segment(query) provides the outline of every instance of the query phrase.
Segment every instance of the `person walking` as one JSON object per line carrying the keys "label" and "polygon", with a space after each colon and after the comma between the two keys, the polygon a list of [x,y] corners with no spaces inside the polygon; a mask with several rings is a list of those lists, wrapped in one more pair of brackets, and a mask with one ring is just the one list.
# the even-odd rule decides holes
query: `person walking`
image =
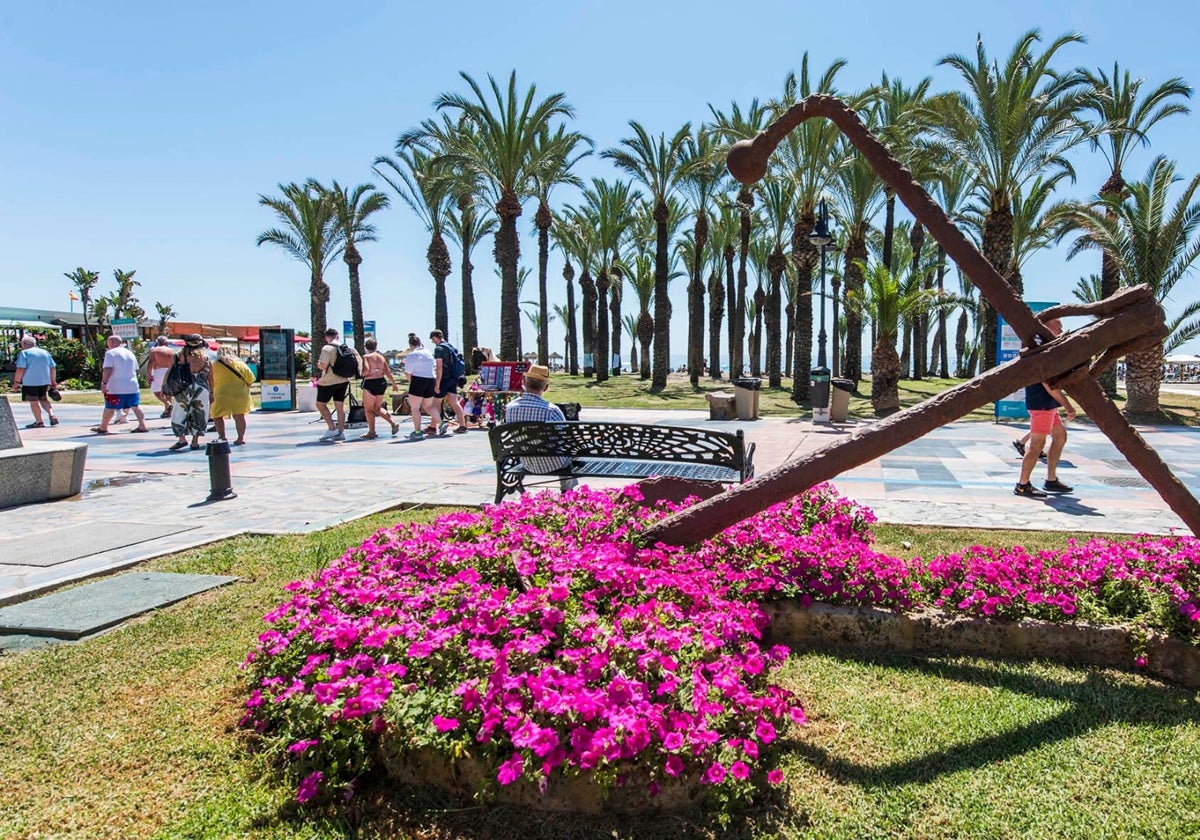
{"label": "person walking", "polygon": [[[13,390],[20,389],[22,402],[29,403],[34,421],[24,427],[28,429],[44,428],[48,422],[50,426],[56,426],[59,422],[53,411],[52,405],[48,398],[49,392],[57,389],[56,364],[51,354],[38,346],[35,337],[27,334],[21,338],[21,349],[17,356],[13,384]],[[42,419],[44,410],[47,420]]]}
{"label": "person walking", "polygon": [[174,452],[189,447],[193,450],[200,449],[199,438],[206,433],[210,416],[212,367],[206,353],[207,345],[202,336],[191,334],[184,337],[184,346],[178,355],[187,365],[193,380],[175,395],[171,418],[171,428],[178,441],[168,448]]}
{"label": "person walking", "polygon": [[398,433],[400,426],[391,417],[384,404],[384,399],[389,381],[393,392],[398,392],[397,383],[385,357],[377,351],[377,341],[373,338],[368,338],[363,342],[367,353],[362,357],[363,369],[363,405],[368,426],[368,431],[362,439],[376,439],[375,424],[377,416],[390,425],[392,437]]}
{"label": "person walking", "polygon": [[[414,430],[409,436],[410,439],[421,439],[427,434],[431,435],[437,433],[440,418],[436,418],[433,413],[434,399],[436,388],[436,364],[432,353],[423,346],[419,337],[414,333],[410,333],[408,338],[409,342],[409,351],[405,358],[405,368],[408,378],[409,389],[408,402]],[[427,431],[422,431],[421,415],[422,411],[430,417],[430,425]]]}
{"label": "person walking", "polygon": [[[327,426],[327,431],[319,440],[334,442],[344,441],[346,415],[345,402],[351,378],[359,375],[363,369],[362,359],[354,349],[339,341],[339,334],[336,329],[330,328],[325,331],[325,345],[321,350],[317,365],[320,376],[317,382],[317,409]],[[334,404],[334,410],[336,414],[336,425],[328,405],[331,400]]]}
{"label": "person walking", "polygon": [[226,440],[226,418],[233,417],[237,436],[232,445],[240,446],[245,444],[246,416],[253,408],[250,387],[255,378],[253,373],[231,348],[223,346],[218,351],[217,363],[212,367],[212,400],[211,413],[219,440]]}
{"label": "person walking", "polygon": [[174,362],[175,352],[171,349],[167,337],[160,335],[156,340],[155,345],[149,352],[146,367],[152,393],[163,405],[163,411],[159,418],[169,418],[171,414],[172,402],[171,397],[164,392],[163,388],[166,376]]}
{"label": "person walking", "polygon": [[[566,422],[563,412],[555,405],[547,401],[543,396],[550,386],[550,373],[547,367],[533,364],[524,375],[522,394],[507,404],[504,415],[504,424],[523,422]],[[522,457],[522,465],[527,472],[539,474],[554,474],[571,468],[571,458],[564,456]],[[559,482],[562,492],[574,488],[578,480],[565,476]]]}
{"label": "person walking", "polygon": [[466,418],[458,394],[458,389],[465,385],[465,361],[459,351],[446,341],[441,330],[435,328],[430,334],[430,340],[434,343],[435,375],[436,384],[434,409],[439,420],[438,434],[446,434],[447,423],[443,420],[444,414],[443,404],[448,403],[453,411],[457,425],[454,433],[464,434],[468,431]]}
{"label": "person walking", "polygon": [[[1067,440],[1067,430],[1057,410],[1061,407],[1065,408],[1067,420],[1076,417],[1076,411],[1065,393],[1043,382],[1028,386],[1025,390],[1026,408],[1030,416],[1030,437],[1023,456],[1019,479],[1014,489],[1015,495],[1031,498],[1046,498],[1048,493],[1070,493],[1074,488],[1057,479],[1057,467]],[[1032,473],[1048,437],[1050,441],[1046,462],[1047,468],[1046,479],[1041,490],[1031,484]],[[1056,319],[1045,324],[1056,336],[1062,332],[1062,323]]]}
{"label": "person walking", "polygon": [[91,428],[97,434],[111,434],[108,429],[109,424],[116,412],[127,409],[133,412],[139,424],[133,433],[145,433],[149,431],[145,424],[145,418],[140,405],[140,390],[138,380],[138,359],[124,344],[123,339],[111,334],[106,341],[108,348],[104,357],[102,371],[101,392],[105,400],[105,406],[99,426]]}

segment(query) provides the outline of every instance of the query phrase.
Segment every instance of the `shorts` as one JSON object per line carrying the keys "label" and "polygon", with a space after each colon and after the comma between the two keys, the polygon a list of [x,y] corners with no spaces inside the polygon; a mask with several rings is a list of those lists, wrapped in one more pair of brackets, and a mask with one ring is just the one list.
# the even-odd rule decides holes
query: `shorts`
{"label": "shorts", "polygon": [[450,394],[457,394],[457,388],[458,384],[457,379],[450,378],[441,380],[435,393],[436,397],[440,398]]}
{"label": "shorts", "polygon": [[343,382],[341,383],[326,385],[318,385],[317,392],[316,401],[323,404],[332,401],[336,403],[344,402],[348,391],[349,382]]}
{"label": "shorts", "polygon": [[435,397],[435,392],[436,384],[433,377],[425,377],[413,376],[409,384],[409,394],[414,397],[423,399]]}
{"label": "shorts", "polygon": [[22,385],[21,388],[22,401],[27,402],[38,402],[47,400],[49,385]]}
{"label": "shorts", "polygon": [[385,394],[388,386],[385,378],[377,378],[363,379],[362,386],[364,392],[377,396],[381,396]]}
{"label": "shorts", "polygon": [[116,394],[108,393],[105,397],[105,408],[109,410],[116,410],[129,409],[140,405],[140,393],[136,392],[130,394]]}
{"label": "shorts", "polygon": [[163,386],[166,376],[170,369],[169,367],[162,367],[152,370],[150,376],[150,390],[155,394],[161,394],[163,391]]}
{"label": "shorts", "polygon": [[1045,435],[1050,435],[1056,425],[1062,426],[1063,424],[1057,408],[1048,410],[1029,410],[1030,420],[1030,430],[1032,434]]}

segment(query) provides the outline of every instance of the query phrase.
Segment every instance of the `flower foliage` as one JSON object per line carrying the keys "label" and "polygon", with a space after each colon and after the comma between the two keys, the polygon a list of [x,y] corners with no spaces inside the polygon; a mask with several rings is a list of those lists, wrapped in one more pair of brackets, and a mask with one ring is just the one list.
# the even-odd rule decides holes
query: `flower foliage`
{"label": "flower foliage", "polygon": [[1057,552],[977,547],[931,560],[894,558],[873,549],[873,514],[824,485],[752,517],[694,548],[638,547],[640,531],[673,507],[643,508],[637,490],[531,495],[513,503],[443,516],[431,524],[385,528],[308,580],[289,584],[290,598],[266,615],[268,628],[245,663],[253,681],[245,720],[297,775],[299,801],[349,787],[371,762],[383,732],[398,748],[482,761],[502,786],[522,780],[544,787],[556,778],[590,774],[606,786],[638,779],[652,796],[669,781],[698,781],[723,801],[748,798],[762,781],[779,784],[783,774],[771,764],[772,745],[784,725],[805,720],[798,698],[770,681],[771,672],[788,651],[759,644],[767,622],[759,601],[780,597],[904,610],[922,608],[989,619],[1124,620],[1197,639],[1200,622],[1200,541],[1186,536],[1074,543]]}

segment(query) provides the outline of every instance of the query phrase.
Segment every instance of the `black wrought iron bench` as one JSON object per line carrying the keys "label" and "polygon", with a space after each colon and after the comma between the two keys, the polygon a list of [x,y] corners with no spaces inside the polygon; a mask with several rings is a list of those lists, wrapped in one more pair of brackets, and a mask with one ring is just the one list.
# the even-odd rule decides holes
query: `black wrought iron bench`
{"label": "black wrought iron bench", "polygon": [[[695,428],[611,422],[569,422],[559,423],[521,422],[497,425],[490,430],[489,437],[497,471],[496,503],[512,493],[524,493],[526,476],[543,479],[529,484],[544,483],[587,476],[625,478],[668,476],[703,482],[740,483],[752,478],[754,443],[747,445],[742,431],[731,433]],[[522,457],[557,457],[571,458],[571,465],[552,473],[529,473],[522,464]]]}

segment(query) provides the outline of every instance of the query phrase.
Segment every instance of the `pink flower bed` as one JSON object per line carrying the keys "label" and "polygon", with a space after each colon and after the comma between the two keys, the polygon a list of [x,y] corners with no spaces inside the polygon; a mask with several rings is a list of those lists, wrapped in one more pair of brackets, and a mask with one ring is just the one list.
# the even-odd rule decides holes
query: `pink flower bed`
{"label": "pink flower bed", "polygon": [[269,627],[245,663],[253,681],[244,721],[297,774],[299,800],[349,789],[373,759],[381,732],[410,750],[430,750],[489,763],[500,786],[524,779],[543,786],[558,776],[589,774],[607,786],[637,777],[652,797],[662,781],[694,780],[725,800],[748,799],[760,784],[782,781],[770,749],[782,727],[805,720],[799,700],[770,679],[787,650],[759,645],[766,622],[759,600],[782,597],[903,609],[922,607],[998,619],[1131,618],[1195,638],[1200,612],[1200,542],[1190,538],[1139,538],[1124,542],[1094,541],[1032,556],[1023,549],[975,548],[929,561],[897,559],[872,550],[872,513],[823,486],[738,524],[692,550],[637,546],[640,529],[669,511],[641,508],[637,490],[528,495],[522,501],[382,530],[310,579],[289,584],[290,597],[265,617]]}

